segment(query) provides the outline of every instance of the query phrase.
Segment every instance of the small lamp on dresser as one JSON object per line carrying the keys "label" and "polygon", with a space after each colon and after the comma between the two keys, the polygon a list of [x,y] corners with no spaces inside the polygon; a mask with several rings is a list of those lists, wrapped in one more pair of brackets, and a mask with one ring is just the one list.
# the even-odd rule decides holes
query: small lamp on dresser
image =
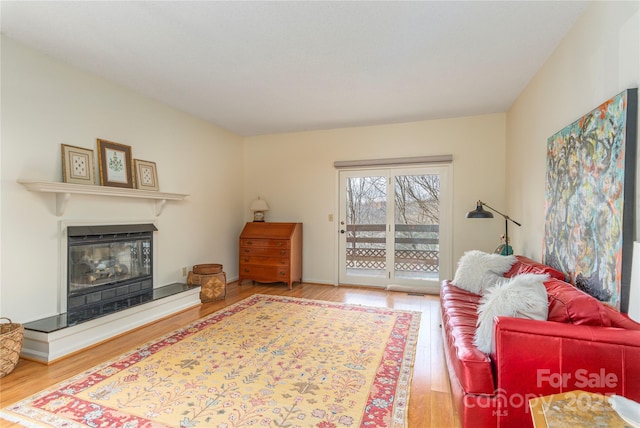
{"label": "small lamp on dresser", "polygon": [[250,209],[253,213],[254,217],[254,222],[265,222],[265,211],[269,210],[269,207],[265,200],[261,200],[259,196],[257,199],[251,202]]}

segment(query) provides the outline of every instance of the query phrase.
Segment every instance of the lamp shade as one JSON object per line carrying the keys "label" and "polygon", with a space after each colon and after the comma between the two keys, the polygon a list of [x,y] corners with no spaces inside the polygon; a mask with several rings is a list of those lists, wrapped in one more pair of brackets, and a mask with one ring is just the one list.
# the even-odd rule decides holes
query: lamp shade
{"label": "lamp shade", "polygon": [[468,212],[467,211],[466,218],[480,218],[484,219],[488,218],[492,218],[494,217],[492,213],[490,211],[484,210],[482,201],[478,201],[476,209]]}
{"label": "lamp shade", "polygon": [[259,198],[251,202],[250,209],[252,211],[265,211],[269,210],[269,207],[265,200]]}

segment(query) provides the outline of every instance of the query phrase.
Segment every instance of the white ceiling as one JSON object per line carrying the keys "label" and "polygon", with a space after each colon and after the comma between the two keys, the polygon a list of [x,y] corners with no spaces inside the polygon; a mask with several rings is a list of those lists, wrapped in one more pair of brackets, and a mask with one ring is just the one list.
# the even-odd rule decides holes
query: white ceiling
{"label": "white ceiling", "polygon": [[443,1],[406,2],[330,1],[258,2],[221,1],[55,2],[1,1],[1,33],[48,54],[244,136],[389,123],[505,112],[560,42],[586,6],[586,2],[554,1]]}

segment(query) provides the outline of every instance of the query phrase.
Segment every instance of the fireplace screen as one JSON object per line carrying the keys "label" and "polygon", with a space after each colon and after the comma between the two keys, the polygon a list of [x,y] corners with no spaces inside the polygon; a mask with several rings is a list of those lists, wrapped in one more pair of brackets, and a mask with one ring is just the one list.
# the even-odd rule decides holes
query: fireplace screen
{"label": "fireplace screen", "polygon": [[128,237],[124,239],[114,238],[105,238],[98,240],[91,240],[76,242],[69,248],[69,289],[70,293],[88,288],[121,281],[145,277],[151,275],[151,237]]}
{"label": "fireplace screen", "polygon": [[68,227],[68,260],[67,281],[68,289],[67,306],[70,322],[87,320],[150,300],[153,287],[153,231],[157,230],[153,224],[124,225],[79,227]]}

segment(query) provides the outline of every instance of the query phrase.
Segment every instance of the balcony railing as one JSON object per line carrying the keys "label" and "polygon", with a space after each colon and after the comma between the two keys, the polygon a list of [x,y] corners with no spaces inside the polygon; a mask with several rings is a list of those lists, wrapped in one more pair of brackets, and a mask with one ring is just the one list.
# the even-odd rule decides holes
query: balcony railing
{"label": "balcony railing", "polygon": [[[414,272],[438,272],[439,264],[438,236],[439,232],[439,225],[413,225],[395,224],[394,267],[395,271]],[[347,225],[347,234],[346,263],[348,269],[362,269],[377,270],[386,269],[386,224],[366,224],[364,225]]]}

